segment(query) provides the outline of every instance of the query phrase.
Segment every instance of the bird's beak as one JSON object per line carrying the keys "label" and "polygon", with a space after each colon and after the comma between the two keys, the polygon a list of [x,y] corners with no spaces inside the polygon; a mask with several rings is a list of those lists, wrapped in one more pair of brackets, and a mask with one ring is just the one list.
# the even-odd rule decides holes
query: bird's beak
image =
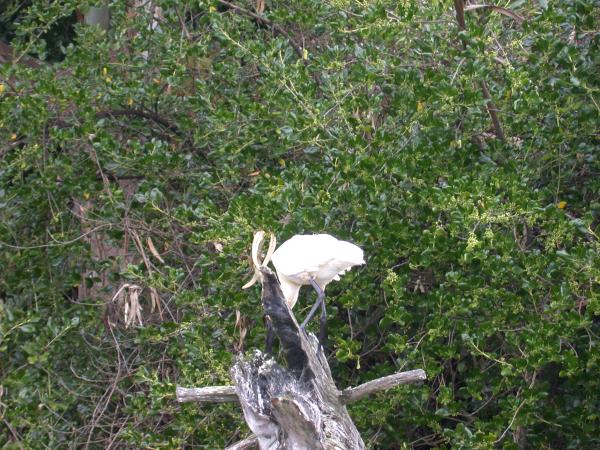
{"label": "bird's beak", "polygon": [[255,233],[252,246],[252,259],[254,266],[254,274],[251,280],[244,285],[241,289],[246,289],[254,285],[260,279],[260,268],[267,265],[270,261],[271,257],[274,252],[276,245],[276,239],[273,233],[270,233],[270,240],[267,252],[263,261],[259,261],[259,253],[264,239],[265,231],[260,230]]}

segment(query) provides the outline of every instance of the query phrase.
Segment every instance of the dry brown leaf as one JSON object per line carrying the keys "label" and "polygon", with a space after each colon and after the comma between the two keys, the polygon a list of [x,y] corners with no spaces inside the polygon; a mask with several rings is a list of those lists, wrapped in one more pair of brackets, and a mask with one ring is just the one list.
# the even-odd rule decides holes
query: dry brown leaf
{"label": "dry brown leaf", "polygon": [[150,288],[151,306],[151,314],[156,308],[162,315],[162,312],[160,306],[160,299],[157,290],[153,287]]}
{"label": "dry brown leaf", "polygon": [[235,328],[239,327],[241,324],[241,313],[240,311],[236,309],[235,313],[236,315],[236,319],[234,327]]}
{"label": "dry brown leaf", "polygon": [[265,0],[256,0],[255,3],[255,9],[258,14],[262,14],[264,12],[265,8]]}
{"label": "dry brown leaf", "polygon": [[243,349],[245,338],[247,333],[247,329],[245,327],[240,329],[240,334],[238,346],[239,350],[240,351],[244,350]]}
{"label": "dry brown leaf", "polygon": [[141,314],[142,308],[139,302],[139,297],[142,291],[140,286],[134,284],[124,283],[115,294],[112,299],[113,303],[116,299],[117,304],[122,304],[123,312],[123,320],[126,328],[133,324],[137,321],[137,322],[140,327],[143,323]]}
{"label": "dry brown leaf", "polygon": [[147,239],[147,244],[149,249],[153,256],[157,259],[163,264],[165,263],[165,262],[158,252],[153,243],[153,242],[149,236]]}
{"label": "dry brown leaf", "polygon": [[127,328],[129,324],[129,312],[130,308],[129,303],[128,301],[125,301],[124,308],[124,317],[125,327]]}
{"label": "dry brown leaf", "polygon": [[236,312],[236,319],[234,328],[239,330],[239,339],[237,343],[234,343],[234,347],[237,352],[243,351],[244,341],[248,331],[245,325],[245,318],[238,309]]}
{"label": "dry brown leaf", "polygon": [[[130,324],[134,324],[137,319],[137,324],[142,327],[143,324],[141,314],[142,308],[139,302],[139,297],[142,290],[140,286],[135,286],[135,288],[129,290],[130,316]],[[126,328],[128,325],[126,323]]]}
{"label": "dry brown leaf", "polygon": [[413,288],[413,293],[417,292],[417,290],[422,294],[426,293],[426,290],[420,278],[418,278],[415,283],[414,290]]}

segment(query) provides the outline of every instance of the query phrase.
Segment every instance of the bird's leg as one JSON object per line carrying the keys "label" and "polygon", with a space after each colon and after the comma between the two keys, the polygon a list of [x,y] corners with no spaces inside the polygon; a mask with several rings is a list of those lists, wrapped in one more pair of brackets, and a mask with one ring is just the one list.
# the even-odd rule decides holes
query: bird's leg
{"label": "bird's leg", "polygon": [[321,314],[320,318],[319,341],[320,345],[319,350],[324,349],[327,339],[326,307],[324,297],[324,293],[321,302]]}
{"label": "bird's leg", "polygon": [[307,324],[310,320],[315,314],[320,304],[322,309],[321,314],[320,321],[319,344],[320,342],[319,351],[323,345],[326,338],[326,321],[325,296],[324,292],[314,279],[309,282],[317,293],[318,297],[316,302],[311,309],[309,313],[301,325],[301,328],[304,329]]}
{"label": "bird's leg", "polygon": [[311,279],[310,282],[311,286],[314,288],[318,295],[317,301],[313,306],[310,311],[301,325],[301,328],[304,329],[307,324],[312,318],[315,314],[322,301],[323,301],[325,296],[324,291],[320,287],[315,281]]}
{"label": "bird's leg", "polygon": [[270,317],[266,315],[265,316],[265,323],[267,330],[267,332],[265,344],[265,353],[270,355],[273,356],[273,349],[272,351],[274,337],[274,333],[273,328]]}

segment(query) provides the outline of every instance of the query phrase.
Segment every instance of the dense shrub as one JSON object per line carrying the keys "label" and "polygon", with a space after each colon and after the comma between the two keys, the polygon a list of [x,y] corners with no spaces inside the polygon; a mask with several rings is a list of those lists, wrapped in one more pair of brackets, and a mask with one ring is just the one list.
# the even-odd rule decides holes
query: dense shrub
{"label": "dense shrub", "polygon": [[[9,37],[16,54],[49,59],[37,68],[8,63],[0,68],[0,376],[1,443],[6,448],[218,448],[248,433],[237,406],[176,405],[173,386],[226,384],[233,355],[241,349],[261,347],[264,339],[259,293],[240,290],[249,275],[247,256],[254,229],[273,230],[281,241],[297,233],[328,232],[363,246],[369,263],[329,288],[331,365],[342,388],[402,369],[424,368],[429,382],[397,389],[352,406],[351,413],[365,439],[373,448],[598,448],[600,371],[599,129],[600,4],[596,1],[512,2],[507,10],[467,10],[466,31],[459,31],[450,1],[268,2],[260,21],[245,13],[261,3],[197,2],[161,0],[162,14],[152,26],[151,10],[111,3],[111,30],[76,24],[73,40],[53,27],[72,20],[79,2],[32,2],[12,11]],[[123,301],[114,296],[124,284],[140,286],[143,325],[125,327]],[[487,112],[481,81],[486,81],[507,139],[498,139]],[[301,317],[312,300],[306,293],[296,310]]]}

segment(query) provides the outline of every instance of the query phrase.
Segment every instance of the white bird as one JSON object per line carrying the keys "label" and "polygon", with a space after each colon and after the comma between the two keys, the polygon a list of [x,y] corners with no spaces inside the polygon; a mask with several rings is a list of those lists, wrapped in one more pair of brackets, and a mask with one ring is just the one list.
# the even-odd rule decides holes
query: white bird
{"label": "white bird", "polygon": [[[324,291],[329,282],[339,280],[342,275],[354,266],[365,264],[364,255],[361,248],[350,242],[339,240],[329,234],[303,235],[295,235],[275,250],[275,239],[272,234],[267,253],[262,262],[259,259],[260,248],[265,234],[262,230],[255,233],[252,249],[252,255],[255,271],[253,278],[242,289],[250,288],[260,278],[259,267],[267,265],[271,259],[275,267],[285,301],[292,309],[296,303],[301,286],[311,284],[318,294],[318,298],[301,326],[303,328],[314,315],[320,304],[322,311],[320,321],[320,343],[324,343],[325,337],[326,313],[324,299]],[[267,337],[267,348],[269,352],[271,339],[270,332]]]}
{"label": "white bird", "polygon": [[296,303],[301,285],[310,285],[313,280],[322,291],[332,281],[338,281],[341,275],[355,266],[365,263],[362,249],[349,242],[339,240],[329,234],[318,234],[314,235],[297,235],[284,242],[272,255],[271,259],[275,267],[286,302],[292,309]]}
{"label": "white bird", "polygon": [[301,326],[303,328],[314,315],[320,304],[322,309],[320,323],[320,341],[322,345],[325,338],[325,326],[326,314],[324,298],[324,291],[329,282],[339,280],[341,275],[348,271],[354,266],[364,264],[364,254],[361,248],[350,242],[339,240],[329,234],[317,234],[313,235],[296,235],[283,243],[272,255],[271,259],[276,270],[284,297],[291,309],[296,304],[301,286],[311,284],[318,294],[317,300]]}

